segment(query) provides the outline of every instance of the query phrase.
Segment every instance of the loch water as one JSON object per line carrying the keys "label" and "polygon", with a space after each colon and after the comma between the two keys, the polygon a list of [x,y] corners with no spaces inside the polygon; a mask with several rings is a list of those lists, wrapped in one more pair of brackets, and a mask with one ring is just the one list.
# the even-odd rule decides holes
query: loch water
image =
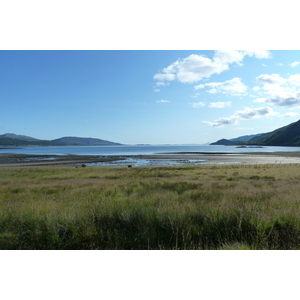
{"label": "loch water", "polygon": [[300,151],[300,147],[279,147],[275,146],[255,147],[250,147],[242,148],[235,146],[205,145],[115,145],[113,146],[58,146],[36,147],[5,148],[0,148],[0,154],[7,153],[34,155],[77,155],[149,155],[165,153],[192,152],[206,152],[210,153],[214,152],[229,153],[234,153],[239,154],[253,152],[295,152]]}

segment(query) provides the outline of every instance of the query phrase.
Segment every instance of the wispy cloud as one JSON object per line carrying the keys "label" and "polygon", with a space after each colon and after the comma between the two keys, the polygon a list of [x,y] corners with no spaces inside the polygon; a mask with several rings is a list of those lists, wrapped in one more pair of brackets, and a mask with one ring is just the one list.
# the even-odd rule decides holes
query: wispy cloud
{"label": "wispy cloud", "polygon": [[300,62],[298,61],[296,61],[290,64],[291,67],[296,67],[299,63],[300,65]]}
{"label": "wispy cloud", "polygon": [[298,115],[299,115],[299,113],[293,112],[289,112],[281,115],[278,115],[278,117],[294,117]]}
{"label": "wispy cloud", "polygon": [[224,82],[212,82],[198,85],[194,87],[197,90],[207,87],[210,89],[206,92],[213,94],[218,93],[228,94],[234,96],[238,96],[245,95],[247,91],[247,86],[242,83],[241,79],[236,77],[230,80],[228,80]]}
{"label": "wispy cloud", "polygon": [[197,93],[191,96],[193,98],[197,98],[200,94],[201,93]]}
{"label": "wispy cloud", "polygon": [[169,103],[171,101],[167,100],[159,100],[155,102],[159,103]]}
{"label": "wispy cloud", "polygon": [[244,51],[232,50],[228,51],[220,50],[215,52],[213,58],[211,59],[203,55],[199,55],[193,54],[183,59],[179,59],[167,67],[161,70],[162,72],[155,74],[153,78],[159,82],[172,81],[176,80],[183,83],[192,83],[197,82],[205,78],[208,78],[214,74],[219,74],[224,71],[229,70],[229,64],[235,64],[241,66],[244,58],[246,56],[254,57],[259,59],[266,58],[270,58],[271,56],[270,52],[265,50],[257,51]]}
{"label": "wispy cloud", "polygon": [[200,108],[205,106],[207,105],[203,102],[194,102],[192,103],[188,103],[194,108]]}
{"label": "wispy cloud", "polygon": [[154,87],[154,91],[157,92],[161,91],[160,90],[160,87],[163,86],[167,86],[170,84],[167,82],[156,82]]}
{"label": "wispy cloud", "polygon": [[222,108],[229,107],[231,106],[231,102],[230,101],[228,102],[211,102],[209,105],[210,108]]}
{"label": "wispy cloud", "polygon": [[237,125],[239,122],[239,120],[247,120],[256,118],[260,118],[268,116],[276,115],[277,113],[270,107],[263,107],[261,108],[244,108],[244,110],[238,111],[237,111],[232,115],[228,118],[221,118],[216,120],[212,122],[207,121],[203,121],[203,123],[210,125],[214,127],[221,127],[225,125]]}

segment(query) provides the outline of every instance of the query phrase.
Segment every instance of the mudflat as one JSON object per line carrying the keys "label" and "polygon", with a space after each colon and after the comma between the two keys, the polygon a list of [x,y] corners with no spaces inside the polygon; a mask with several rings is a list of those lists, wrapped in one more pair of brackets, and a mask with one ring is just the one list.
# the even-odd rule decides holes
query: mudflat
{"label": "mudflat", "polygon": [[120,156],[108,155],[104,156],[92,155],[36,155],[14,154],[0,154],[0,167],[25,167],[48,166],[57,166],[61,167],[66,166],[77,166],[81,164],[94,163],[109,163],[113,162],[116,167],[119,161],[122,166],[122,161],[127,159],[144,160],[173,160],[184,161],[193,160],[191,161],[199,160],[196,165],[207,164],[228,164],[232,163],[249,164],[285,164],[300,163],[300,152],[255,152],[239,154],[235,153],[205,152],[182,152],[178,153],[167,153],[151,155],[124,155]]}

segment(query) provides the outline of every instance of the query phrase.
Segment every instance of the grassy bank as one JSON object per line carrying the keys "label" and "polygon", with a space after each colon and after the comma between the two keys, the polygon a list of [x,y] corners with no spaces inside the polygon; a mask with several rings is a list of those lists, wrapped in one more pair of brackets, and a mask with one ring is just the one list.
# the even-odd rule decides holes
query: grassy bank
{"label": "grassy bank", "polygon": [[236,165],[173,167],[117,168],[0,168],[0,249],[300,249],[300,184],[300,165],[278,165]]}

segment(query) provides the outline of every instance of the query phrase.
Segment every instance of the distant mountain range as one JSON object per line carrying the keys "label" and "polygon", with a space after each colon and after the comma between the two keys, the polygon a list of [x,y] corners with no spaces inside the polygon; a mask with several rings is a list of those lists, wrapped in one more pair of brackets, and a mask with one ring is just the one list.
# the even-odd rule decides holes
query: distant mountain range
{"label": "distant mountain range", "polygon": [[262,133],[254,135],[243,136],[233,139],[222,139],[209,145],[247,145],[270,146],[300,146],[300,119],[299,121],[292,123],[288,125],[267,133]]}
{"label": "distant mountain range", "polygon": [[23,135],[19,135],[11,133],[7,133],[0,136],[0,146],[4,147],[27,146],[64,146],[68,145],[85,146],[91,146],[114,145],[120,145],[122,144],[95,138],[69,137],[63,137],[58,139],[52,140],[42,140],[27,136]]}

